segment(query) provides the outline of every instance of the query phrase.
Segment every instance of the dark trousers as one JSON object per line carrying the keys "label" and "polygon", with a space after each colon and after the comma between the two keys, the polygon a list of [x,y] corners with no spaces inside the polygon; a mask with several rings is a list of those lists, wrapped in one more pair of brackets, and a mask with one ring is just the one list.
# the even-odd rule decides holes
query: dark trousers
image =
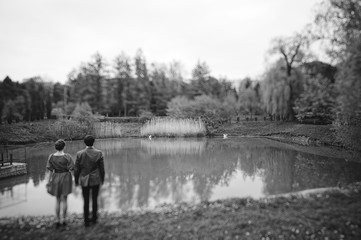
{"label": "dark trousers", "polygon": [[[95,185],[97,186],[87,187],[82,187],[82,191],[84,202],[84,222],[87,223],[91,221],[96,222],[97,218],[98,202],[97,200],[99,191],[99,185]],[[90,189],[92,192],[92,218],[90,221],[89,216],[89,201]]]}

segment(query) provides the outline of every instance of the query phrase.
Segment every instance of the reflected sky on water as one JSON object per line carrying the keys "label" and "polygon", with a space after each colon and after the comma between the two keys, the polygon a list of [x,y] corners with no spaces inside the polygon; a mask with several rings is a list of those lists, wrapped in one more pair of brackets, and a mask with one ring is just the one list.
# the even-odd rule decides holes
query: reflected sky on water
{"label": "reflected sky on water", "polygon": [[[266,139],[256,138],[232,138],[226,139],[214,138],[168,139],[164,138],[146,139],[119,139],[97,140],[94,146],[104,151],[106,176],[105,182],[100,191],[99,204],[102,209],[110,211],[121,211],[143,209],[150,209],[165,203],[174,204],[183,202],[196,203],[205,200],[213,200],[237,197],[247,197],[258,198],[271,195],[291,192],[314,188],[338,186],[361,180],[361,164],[348,159],[348,154],[336,150],[318,147],[306,147],[286,144]],[[0,180],[0,217],[7,216],[54,214],[55,198],[47,194],[45,187],[48,175],[45,168],[48,155],[55,151],[52,143],[26,146],[28,175],[24,176]],[[82,197],[80,188],[74,188],[68,199],[68,211],[82,213]],[[82,141],[67,142],[65,151],[71,154],[75,160],[75,153],[84,147]],[[20,147],[14,154],[24,155],[25,149]]]}

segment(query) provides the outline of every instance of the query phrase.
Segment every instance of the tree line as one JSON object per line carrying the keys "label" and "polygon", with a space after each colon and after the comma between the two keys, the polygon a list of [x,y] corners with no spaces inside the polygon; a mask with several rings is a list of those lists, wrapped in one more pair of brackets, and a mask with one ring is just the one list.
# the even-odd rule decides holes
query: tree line
{"label": "tree line", "polygon": [[[186,79],[181,63],[174,61],[168,64],[148,64],[142,51],[138,50],[133,58],[122,52],[112,62],[108,62],[100,53],[94,54],[89,61],[71,71],[65,84],[47,82],[38,77],[26,79],[20,83],[12,81],[8,76],[0,84],[0,105],[1,121],[10,123],[14,121],[31,121],[49,118],[53,115],[71,115],[77,106],[84,105],[94,113],[110,116],[162,116],[219,118],[226,119],[241,115],[254,119],[254,116],[262,115],[274,120],[302,120],[312,118],[325,122],[337,121],[343,124],[359,124],[361,117],[361,39],[361,7],[357,0],[324,0],[319,6],[315,19],[300,32],[290,36],[275,38],[270,44],[270,49],[267,55],[275,59],[258,79],[244,78],[237,87],[230,80],[213,76],[207,63],[199,61],[192,70],[190,79]],[[310,45],[321,41],[331,63],[322,62],[313,56]]]}
{"label": "tree line", "polygon": [[76,69],[72,70],[68,76],[68,81],[64,84],[58,82],[54,83],[45,81],[40,77],[25,79],[22,83],[13,81],[7,76],[0,84],[0,110],[3,122],[28,121],[40,120],[54,116],[65,116],[72,115],[77,106],[81,106],[85,109],[89,109],[95,114],[110,116],[167,116],[168,103],[177,96],[181,96],[191,99],[201,95],[212,96],[219,101],[223,101],[227,96],[231,96],[236,100],[237,92],[231,81],[224,79],[218,79],[210,75],[210,69],[206,63],[199,61],[193,70],[191,79],[185,79],[181,63],[175,61],[168,64],[153,64],[148,65],[142,51],[138,50],[134,58],[130,58],[124,52],[117,56],[111,65],[100,53],[94,54],[88,62],[82,64]]}

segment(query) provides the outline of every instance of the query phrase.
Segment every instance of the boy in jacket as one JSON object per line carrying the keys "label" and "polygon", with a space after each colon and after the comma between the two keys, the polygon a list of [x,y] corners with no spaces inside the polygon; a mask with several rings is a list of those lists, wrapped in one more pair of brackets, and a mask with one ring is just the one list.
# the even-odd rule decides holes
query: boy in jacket
{"label": "boy in jacket", "polygon": [[[98,199],[97,201],[100,186],[104,181],[105,174],[104,165],[103,152],[93,147],[94,142],[95,140],[93,136],[87,135],[84,139],[84,141],[86,148],[78,152],[77,153],[74,172],[75,178],[75,185],[78,186],[80,182],[82,189],[82,193],[84,201],[84,222],[86,227],[93,223],[95,224],[97,221]],[[91,190],[92,196],[92,219],[89,218],[89,196]]]}

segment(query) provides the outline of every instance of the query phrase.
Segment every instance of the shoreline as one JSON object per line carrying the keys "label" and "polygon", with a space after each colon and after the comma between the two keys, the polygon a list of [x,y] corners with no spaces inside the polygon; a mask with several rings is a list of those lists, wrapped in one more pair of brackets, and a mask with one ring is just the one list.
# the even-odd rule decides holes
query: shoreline
{"label": "shoreline", "polygon": [[[212,129],[207,132],[206,137],[222,137],[224,133],[229,136],[248,137],[263,137],[273,139],[279,141],[304,145],[321,145],[335,147],[344,147],[341,143],[336,141],[331,125],[310,125],[287,122],[260,122],[243,122],[221,125],[216,129]],[[8,125],[0,125],[0,131],[1,135],[0,140],[0,145],[20,145],[34,143],[51,142],[57,139],[54,135],[49,132],[49,128],[55,122],[51,120],[45,120],[40,122],[28,123],[23,123]],[[121,138],[136,137],[143,138],[140,135],[140,129],[143,123],[135,122],[130,123],[121,123],[123,128]],[[81,138],[73,138],[71,139],[64,139],[67,140],[81,140]]]}
{"label": "shoreline", "polygon": [[205,201],[195,205],[186,204],[170,205],[165,205],[154,210],[134,211],[116,213],[100,212],[99,223],[89,228],[84,228],[82,220],[82,214],[70,214],[68,218],[68,226],[56,230],[54,226],[55,216],[29,216],[0,218],[0,233],[4,238],[23,239],[122,239],[263,239],[326,239],[358,239],[361,235],[361,221],[359,217],[361,213],[361,181],[342,188],[326,189],[322,191],[310,192],[305,195],[301,194],[291,194],[287,196],[276,196],[254,200],[250,198],[237,198],[213,201]]}

